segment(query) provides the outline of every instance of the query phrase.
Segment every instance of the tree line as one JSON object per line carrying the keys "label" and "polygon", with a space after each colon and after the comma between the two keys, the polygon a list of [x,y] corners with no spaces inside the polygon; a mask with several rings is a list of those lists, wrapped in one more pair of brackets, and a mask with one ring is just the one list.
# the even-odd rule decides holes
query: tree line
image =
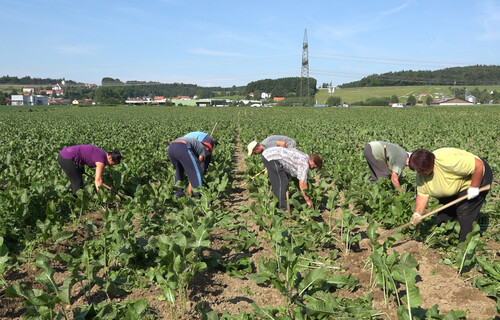
{"label": "tree line", "polygon": [[[300,97],[301,93],[301,77],[285,77],[287,78],[271,79],[267,79],[255,81],[248,83],[246,87],[246,94],[254,93],[254,97],[259,97],[262,92],[268,93],[275,97]],[[309,95],[314,96],[317,90],[316,88],[317,80],[313,78],[309,78]],[[307,88],[302,88],[302,96],[304,96],[308,93]]]}
{"label": "tree line", "polygon": [[129,81],[123,82],[117,79],[106,77],[101,80],[101,87],[109,87],[122,88],[125,93],[128,97],[161,96],[169,98],[179,96],[188,96],[192,97],[196,96],[200,99],[207,98],[224,95],[230,96],[235,95],[242,95],[245,91],[245,87],[239,87],[233,86],[228,88],[220,87],[202,87],[194,84],[174,83],[165,83],[141,81]]}
{"label": "tree line", "polygon": [[64,81],[66,85],[83,85],[83,83],[79,83],[72,80],[66,80],[63,78],[56,79],[48,78],[33,78],[29,76],[20,77],[22,78],[17,77],[7,76],[9,75],[0,77],[0,84],[5,85],[27,85],[46,86],[50,86],[54,85],[58,83],[60,84]]}
{"label": "tree line", "polygon": [[476,66],[457,67],[447,68],[434,71],[412,71],[412,70],[369,75],[360,80],[340,85],[341,88],[363,87],[384,86],[403,86],[426,85],[457,85],[461,86],[466,85],[500,85],[500,66],[496,65],[474,65]]}

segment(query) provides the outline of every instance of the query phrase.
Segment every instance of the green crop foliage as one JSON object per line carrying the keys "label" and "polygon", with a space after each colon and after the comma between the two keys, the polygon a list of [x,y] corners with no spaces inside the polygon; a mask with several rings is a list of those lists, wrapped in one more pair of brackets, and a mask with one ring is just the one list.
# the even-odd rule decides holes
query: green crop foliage
{"label": "green crop foliage", "polygon": [[[147,300],[128,300],[127,293],[137,288],[155,287],[161,293],[157,300],[169,302],[171,318],[186,318],[188,293],[198,275],[221,271],[238,279],[246,278],[279,291],[283,296],[284,306],[267,306],[261,301],[253,303],[253,314],[217,314],[198,305],[195,310],[209,319],[270,319],[381,318],[380,312],[374,310],[369,296],[352,300],[332,296],[340,290],[354,290],[360,284],[353,277],[343,273],[337,257],[351,254],[362,235],[360,229],[370,222],[366,231],[375,252],[372,258],[376,282],[386,289],[386,295],[400,302],[399,316],[404,319],[420,317],[444,318],[436,308],[421,309],[415,282],[418,268],[411,256],[387,254],[395,239],[391,238],[377,245],[377,228],[391,229],[409,221],[415,198],[415,174],[406,168],[402,175],[403,194],[396,193],[387,180],[369,185],[369,170],[363,155],[363,147],[371,140],[388,140],[407,149],[453,147],[464,149],[486,159],[493,169],[495,180],[481,214],[481,228],[463,245],[458,246],[456,222],[437,226],[431,218],[418,226],[403,230],[404,236],[426,242],[432,248],[439,248],[462,276],[474,267],[481,275],[473,280],[476,286],[498,300],[498,264],[484,249],[476,235],[497,242],[500,223],[499,194],[500,146],[497,129],[500,118],[500,106],[481,105],[468,107],[416,107],[396,110],[382,107],[364,108],[251,108],[135,107],[123,106],[27,108],[0,107],[0,285],[9,296],[22,298],[26,309],[23,317],[65,318],[67,309],[77,318],[154,318],[154,308]],[[244,156],[247,168],[238,168],[235,161],[236,141],[240,141],[243,153],[251,140],[262,140],[273,133],[294,137],[303,152],[320,154],[325,162],[322,171],[310,172],[308,184],[313,208],[307,207],[294,180],[289,184],[291,215],[279,211],[259,156]],[[166,143],[191,131],[210,132],[216,122],[214,155],[201,189],[201,199],[175,197],[174,170],[167,156]],[[71,194],[70,184],[57,162],[57,154],[62,148],[76,144],[94,144],[106,150],[117,149],[125,156],[121,164],[104,170],[104,182],[124,194],[123,198],[105,189],[95,192],[91,177],[84,176],[85,186],[75,199]],[[38,272],[31,283],[11,283],[8,276],[24,263]],[[243,181],[248,192],[249,205],[230,211],[227,206]],[[213,232],[219,229],[231,232],[222,248],[213,249]],[[250,259],[265,244],[274,253],[259,262]],[[88,304],[77,308],[72,305],[75,296],[83,297]],[[92,303],[96,290],[107,301]],[[262,233],[260,238],[247,226],[250,222]],[[53,276],[59,270],[66,273],[65,280]],[[464,313],[454,311],[449,317],[462,318]]]}

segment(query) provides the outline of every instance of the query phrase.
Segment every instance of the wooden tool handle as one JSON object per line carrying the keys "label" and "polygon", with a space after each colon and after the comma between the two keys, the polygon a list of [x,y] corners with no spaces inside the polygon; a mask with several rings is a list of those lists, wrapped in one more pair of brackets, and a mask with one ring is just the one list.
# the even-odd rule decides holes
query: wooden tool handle
{"label": "wooden tool handle", "polygon": [[[421,223],[424,219],[437,213],[464,200],[466,200],[468,195],[464,195],[464,196],[458,198],[444,205],[439,208],[432,211],[426,214],[422,215],[422,217],[415,225]],[[389,231],[388,231],[384,234],[380,236],[378,240],[382,240],[390,236],[401,229],[405,228],[413,224],[412,223],[411,221],[407,223]],[[480,188],[479,191],[481,192],[489,190],[491,187],[490,183]]]}
{"label": "wooden tool handle", "polygon": [[[265,169],[263,169],[263,170],[252,177],[250,179],[252,180],[267,170]],[[246,181],[240,186],[243,187],[249,182]]]}

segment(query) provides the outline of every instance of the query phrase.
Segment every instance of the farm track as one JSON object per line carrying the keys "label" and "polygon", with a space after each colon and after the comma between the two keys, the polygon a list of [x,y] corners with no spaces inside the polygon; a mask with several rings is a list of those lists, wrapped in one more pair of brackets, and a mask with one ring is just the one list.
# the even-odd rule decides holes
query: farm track
{"label": "farm track", "polygon": [[[206,308],[222,313],[225,311],[233,315],[243,312],[253,313],[251,304],[255,302],[260,305],[282,305],[284,301],[283,297],[275,288],[258,286],[255,282],[249,279],[237,279],[223,272],[204,272],[195,276],[190,297],[194,303],[202,302]],[[238,122],[238,127],[233,158],[232,180],[233,186],[229,199],[224,199],[223,203],[225,207],[233,216],[240,215],[244,218],[249,232],[255,233],[256,238],[263,239],[264,233],[251,220],[248,213],[240,213],[238,207],[247,206],[251,203],[248,190],[238,187],[243,183],[242,174],[247,170],[239,134],[240,128]],[[212,250],[218,250],[227,244],[224,237],[230,234],[236,234],[237,230],[231,231],[220,228],[211,233]],[[260,241],[260,247],[252,250],[250,257],[255,266],[263,256],[272,256],[273,254],[270,244],[264,241]],[[233,251],[222,255],[225,259],[230,260],[238,257],[239,253]]]}

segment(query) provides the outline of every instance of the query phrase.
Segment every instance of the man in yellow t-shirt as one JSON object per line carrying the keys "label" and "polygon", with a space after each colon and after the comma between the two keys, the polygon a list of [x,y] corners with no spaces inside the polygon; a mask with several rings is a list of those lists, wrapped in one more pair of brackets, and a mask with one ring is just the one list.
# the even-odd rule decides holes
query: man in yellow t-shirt
{"label": "man in yellow t-shirt", "polygon": [[457,220],[461,228],[459,238],[460,242],[465,241],[467,234],[472,231],[473,222],[478,220],[480,209],[485,200],[488,190],[479,194],[479,188],[492,183],[493,178],[491,169],[486,161],[466,151],[454,148],[441,148],[433,152],[423,149],[419,149],[412,153],[409,162],[410,169],[416,171],[417,195],[414,214],[412,218],[413,223],[419,221],[431,196],[437,198],[441,204],[446,204],[466,194],[468,199],[438,213],[437,220],[438,226],[444,222]]}

